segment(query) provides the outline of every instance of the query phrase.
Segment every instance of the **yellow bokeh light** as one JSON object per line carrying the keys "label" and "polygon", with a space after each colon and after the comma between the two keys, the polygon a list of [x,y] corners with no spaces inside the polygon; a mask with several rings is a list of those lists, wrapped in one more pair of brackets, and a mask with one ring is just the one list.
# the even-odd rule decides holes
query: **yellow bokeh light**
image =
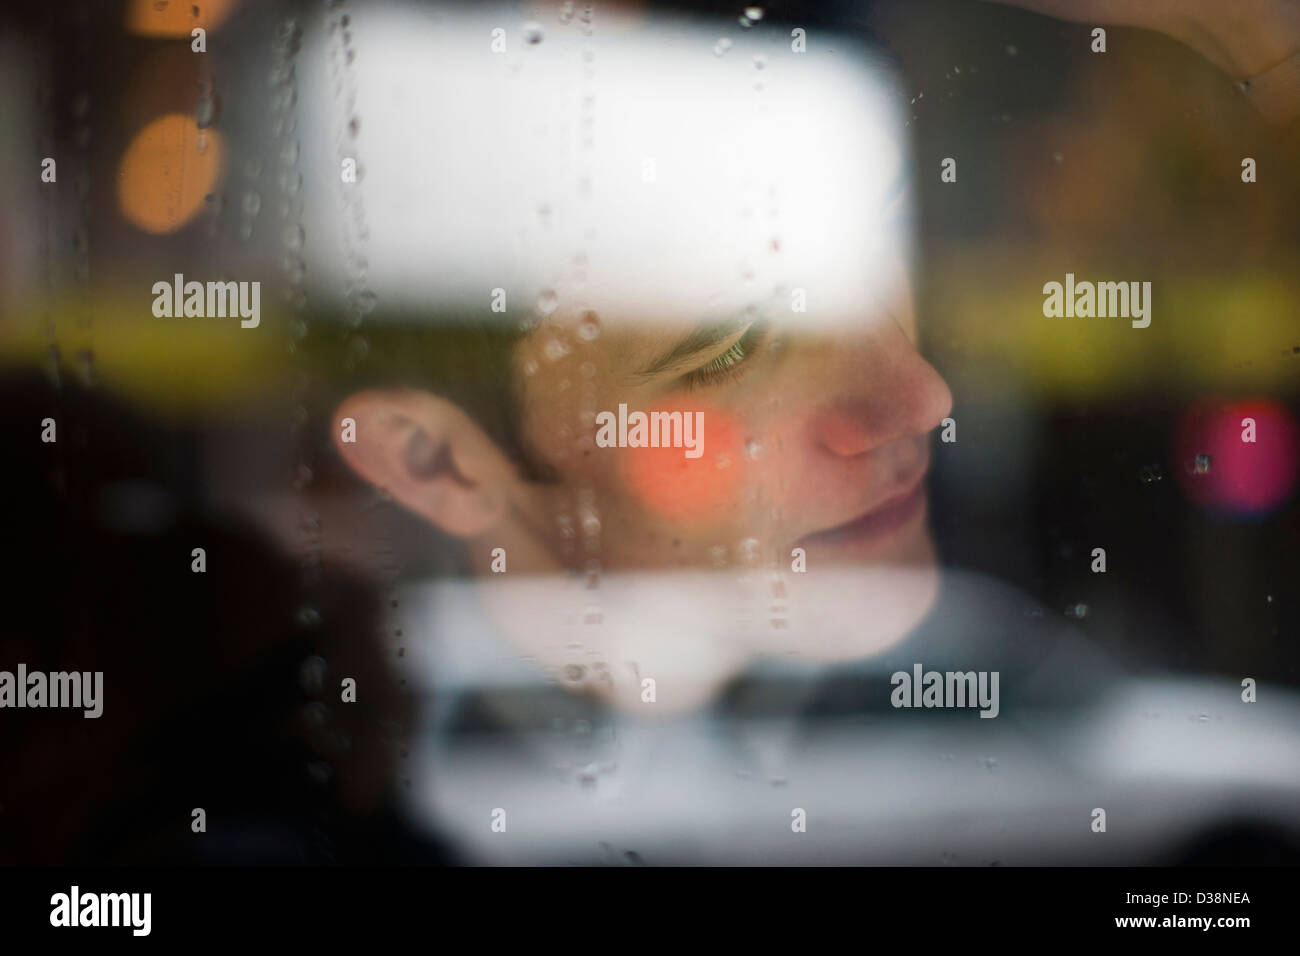
{"label": "yellow bokeh light", "polygon": [[189,222],[202,208],[205,196],[214,190],[220,178],[224,162],[224,146],[220,135],[212,129],[198,130],[194,116],[180,113],[169,113],[149,123],[134,138],[123,156],[119,171],[118,193],[120,209],[125,218],[140,229],[157,234],[173,233]]}

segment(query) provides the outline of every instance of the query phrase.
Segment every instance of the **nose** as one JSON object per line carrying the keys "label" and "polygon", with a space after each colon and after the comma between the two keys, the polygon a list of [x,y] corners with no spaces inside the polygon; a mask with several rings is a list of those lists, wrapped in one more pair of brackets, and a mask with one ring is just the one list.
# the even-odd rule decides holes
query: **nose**
{"label": "nose", "polygon": [[813,427],[818,442],[834,455],[845,457],[861,455],[900,439],[920,436],[939,426],[951,411],[953,399],[948,385],[936,370],[921,356],[897,326],[874,340],[869,348],[840,353],[836,388],[816,415]]}

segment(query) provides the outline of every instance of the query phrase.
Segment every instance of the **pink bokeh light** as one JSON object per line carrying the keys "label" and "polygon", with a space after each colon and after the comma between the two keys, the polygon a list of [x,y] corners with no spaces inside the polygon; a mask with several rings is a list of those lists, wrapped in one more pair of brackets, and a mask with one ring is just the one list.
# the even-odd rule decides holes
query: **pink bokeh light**
{"label": "pink bokeh light", "polygon": [[[1270,399],[1257,398],[1240,400],[1204,399],[1188,409],[1180,422],[1174,440],[1174,466],[1181,486],[1191,500],[1211,510],[1242,516],[1261,516],[1276,510],[1294,492],[1300,456],[1300,428],[1288,410]],[[1253,419],[1255,442],[1243,441],[1244,419]]]}

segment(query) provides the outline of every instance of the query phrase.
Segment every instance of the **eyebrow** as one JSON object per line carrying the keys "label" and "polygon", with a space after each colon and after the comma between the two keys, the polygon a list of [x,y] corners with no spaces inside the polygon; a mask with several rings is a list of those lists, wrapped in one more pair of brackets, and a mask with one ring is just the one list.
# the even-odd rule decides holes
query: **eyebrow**
{"label": "eyebrow", "polygon": [[692,356],[715,347],[752,323],[748,318],[736,318],[714,323],[702,324],[644,369],[633,374],[639,377],[652,376],[679,365]]}

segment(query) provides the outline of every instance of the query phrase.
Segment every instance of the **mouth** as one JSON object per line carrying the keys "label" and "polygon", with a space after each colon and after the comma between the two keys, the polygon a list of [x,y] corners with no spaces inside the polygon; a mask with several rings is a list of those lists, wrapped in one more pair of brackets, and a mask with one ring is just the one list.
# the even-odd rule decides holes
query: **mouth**
{"label": "mouth", "polygon": [[822,547],[863,542],[871,543],[882,542],[912,522],[924,509],[926,501],[925,476],[923,473],[910,488],[882,502],[864,514],[847,522],[804,537],[799,544]]}

